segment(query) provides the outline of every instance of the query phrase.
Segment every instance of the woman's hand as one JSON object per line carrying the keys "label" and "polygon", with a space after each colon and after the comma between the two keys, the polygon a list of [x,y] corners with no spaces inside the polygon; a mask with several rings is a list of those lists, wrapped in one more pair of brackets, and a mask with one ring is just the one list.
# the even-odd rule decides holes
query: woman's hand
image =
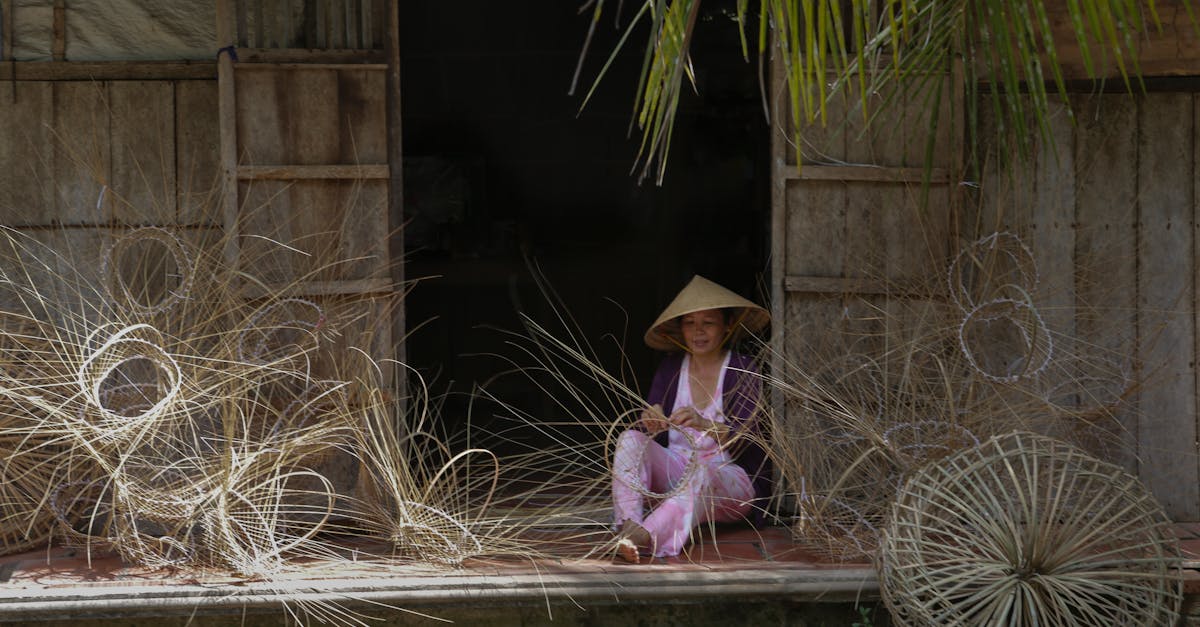
{"label": "woman's hand", "polygon": [[681,408],[672,413],[670,420],[673,424],[692,428],[710,435],[719,443],[724,443],[725,436],[730,432],[727,425],[705,418],[691,406]]}
{"label": "woman's hand", "polygon": [[655,404],[650,407],[642,410],[639,422],[644,430],[652,434],[658,433],[669,429],[669,424],[660,404]]}

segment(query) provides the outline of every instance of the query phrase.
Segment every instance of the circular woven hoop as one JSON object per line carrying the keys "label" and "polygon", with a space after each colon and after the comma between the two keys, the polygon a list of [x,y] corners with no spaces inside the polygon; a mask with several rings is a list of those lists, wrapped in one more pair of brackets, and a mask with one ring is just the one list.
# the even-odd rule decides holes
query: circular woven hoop
{"label": "circular woven hoop", "polygon": [[972,367],[986,379],[1001,383],[1013,383],[1021,379],[1036,376],[1047,367],[1053,354],[1053,342],[1048,329],[1037,310],[1024,302],[1007,299],[997,299],[977,306],[963,319],[959,327],[960,348]]}
{"label": "circular woven hoop", "polygon": [[[128,307],[138,314],[145,316],[155,315],[169,310],[188,297],[195,279],[196,265],[186,246],[176,235],[158,227],[141,227],[133,230],[117,238],[107,249],[101,260],[101,273],[110,296],[115,303]],[[174,263],[178,278],[178,285],[173,289],[167,289],[166,294],[156,303],[142,303],[135,297],[133,288],[121,273],[121,261],[134,245],[144,241],[154,242],[164,247]]]}
{"label": "circular woven hoop", "polygon": [[[296,341],[289,341],[286,336],[290,333],[306,333],[315,342],[317,332],[325,325],[326,315],[321,306],[315,302],[301,298],[285,298],[268,305],[253,315],[247,322],[247,327],[239,334],[237,346],[238,358],[245,363],[261,365],[293,356],[305,350]],[[288,350],[288,346],[294,346],[296,350]]]}
{"label": "circular woven hoop", "polygon": [[1179,550],[1167,516],[1137,479],[1060,441],[1034,434],[1018,432],[992,438],[980,445],[928,465],[912,475],[900,491],[882,535],[878,568],[884,598],[897,625],[1174,625],[1181,601],[1182,583],[1178,569]]}
{"label": "circular woven hoop", "polygon": [[1019,298],[1033,293],[1039,281],[1038,268],[1033,254],[1016,235],[1006,232],[996,232],[979,239],[964,248],[957,256],[948,269],[947,281],[952,299],[965,312],[969,311],[980,303],[997,298]]}

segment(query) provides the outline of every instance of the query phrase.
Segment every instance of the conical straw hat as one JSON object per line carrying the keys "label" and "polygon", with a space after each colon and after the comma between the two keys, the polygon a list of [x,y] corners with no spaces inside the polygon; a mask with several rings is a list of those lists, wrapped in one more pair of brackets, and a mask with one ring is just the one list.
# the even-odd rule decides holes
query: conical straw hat
{"label": "conical straw hat", "polygon": [[652,348],[665,351],[682,350],[684,345],[678,319],[686,314],[704,310],[729,308],[735,310],[731,319],[730,336],[727,340],[735,339],[743,331],[756,332],[767,326],[770,316],[764,308],[697,274],[679,293],[654,322],[644,336],[645,343]]}

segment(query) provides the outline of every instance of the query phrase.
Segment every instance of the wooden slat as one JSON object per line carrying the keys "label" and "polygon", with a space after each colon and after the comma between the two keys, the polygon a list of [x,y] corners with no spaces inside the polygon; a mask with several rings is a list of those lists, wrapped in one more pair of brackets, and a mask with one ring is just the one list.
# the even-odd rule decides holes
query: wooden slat
{"label": "wooden slat", "polygon": [[[375,72],[341,71],[338,75],[338,104],[340,112],[340,163],[369,164],[383,164],[398,162],[400,155],[390,155],[388,149],[389,135],[378,130],[388,128],[387,106],[389,93],[399,94],[400,87],[397,81],[395,92],[388,90],[388,74]],[[396,124],[400,124],[400,118],[396,117]],[[396,98],[398,107],[400,98]]]}
{"label": "wooden slat", "polygon": [[159,81],[116,81],[108,83],[111,142],[111,170],[110,183],[114,197],[112,218],[132,223],[173,224],[176,218],[175,140],[174,91],[170,82]]}
{"label": "wooden slat", "polygon": [[66,43],[66,5],[65,0],[54,0],[53,9],[53,21],[52,34],[53,38],[52,49],[52,57],[54,61],[61,61],[65,60]]}
{"label": "wooden slat", "polygon": [[[897,192],[904,186],[840,179],[845,195],[844,225],[836,231],[823,235],[838,244],[843,259],[841,275],[849,281],[870,282],[883,279],[888,273],[888,240],[884,224],[905,212],[895,203]],[[866,164],[892,164],[888,157],[896,155],[903,139],[902,119],[904,111],[901,107],[881,111],[882,103],[876,93],[869,96],[867,105],[879,114],[875,124],[867,126],[861,111],[861,94],[853,93],[845,97],[849,110],[841,124],[845,124],[845,160],[851,163]],[[882,337],[884,328],[878,312],[885,306],[885,298],[878,293],[861,293],[839,292],[847,296],[832,304],[835,311],[840,311],[835,328],[823,330],[815,329],[811,342],[838,330],[843,335],[846,345],[853,341],[859,351],[872,352],[877,340]],[[818,171],[826,171],[826,166],[818,166]],[[849,167],[849,172],[861,168]],[[799,185],[813,185],[802,181]]]}
{"label": "wooden slat", "polygon": [[389,279],[376,278],[368,279],[333,281],[305,281],[294,283],[262,285],[244,284],[242,291],[242,295],[247,298],[259,298],[274,294],[286,293],[301,296],[324,296],[385,294],[394,291],[394,285]]}
{"label": "wooden slat", "polygon": [[109,113],[104,104],[106,85],[102,83],[56,82],[53,86],[53,128],[57,137],[54,143],[54,174],[52,179],[57,188],[56,205],[50,217],[63,222],[88,222],[109,219],[112,198],[106,193],[102,198],[101,192],[111,173]]}
{"label": "wooden slat", "polygon": [[221,161],[219,98],[216,81],[180,81],[175,84],[176,181],[177,185],[177,221],[187,224],[205,221],[220,222],[222,218],[218,207],[216,214],[210,205],[214,190],[220,190],[221,178]]}
{"label": "wooden slat", "polygon": [[[1076,186],[1075,292],[1076,296],[1076,330],[1081,352],[1085,346],[1088,351],[1080,357],[1089,360],[1106,359],[1126,364],[1136,352],[1137,313],[1136,306],[1136,190],[1129,183],[1137,178],[1137,115],[1134,100],[1127,95],[1096,95],[1079,100],[1080,123],[1075,144]],[[1136,452],[1139,429],[1136,406],[1120,412],[1120,458],[1112,460],[1136,475],[1138,467]]]}
{"label": "wooden slat", "polygon": [[[239,255],[239,206],[237,174],[238,158],[238,110],[237,85],[231,53],[219,54],[218,63],[219,70],[218,85],[221,184],[220,202],[223,226],[226,232],[224,256],[226,263],[236,268]],[[234,42],[233,0],[217,0],[217,37],[219,47],[233,46]]]}
{"label": "wooden slat", "polygon": [[249,165],[240,166],[237,170],[238,180],[293,180],[316,179],[386,179],[389,175],[389,167],[385,164],[375,164],[371,165]]}
{"label": "wooden slat", "polygon": [[335,49],[333,44],[319,49],[312,50],[298,49],[242,48],[237,51],[241,63],[250,64],[273,63],[295,63],[310,64],[321,63],[337,65],[370,64],[386,64],[387,60],[381,50],[357,50]]}
{"label": "wooden slat", "polygon": [[[904,168],[860,165],[850,166],[832,166],[813,164],[805,164],[798,170],[792,167],[785,176],[790,180],[839,181],[868,181],[872,182],[919,183],[924,180],[925,172],[922,168]],[[929,174],[929,182],[936,184],[947,184],[950,180],[949,170],[942,168],[932,168]]]}
{"label": "wooden slat", "polygon": [[[236,114],[230,113],[236,132],[231,135],[231,141],[236,141],[235,165],[240,162],[242,168],[259,164],[292,164],[291,157],[287,153],[281,139],[286,132],[287,122],[281,114],[286,96],[286,80],[275,74],[255,72],[245,73],[238,72],[236,76],[236,103]],[[236,170],[232,176],[236,182]]]}
{"label": "wooden slat", "polygon": [[[1192,154],[1193,174],[1192,216],[1193,224],[1200,224],[1200,186],[1195,182],[1200,176],[1200,94],[1193,94],[1192,142],[1193,150]],[[1200,355],[1200,242],[1193,242],[1193,249],[1191,278],[1193,288],[1192,299],[1192,322],[1195,338],[1192,348],[1192,355]],[[1192,382],[1194,394],[1200,395],[1200,368],[1195,368],[1193,363],[1194,378]],[[1194,459],[1186,462],[1200,473],[1200,455],[1196,455]],[[1190,419],[1195,424],[1198,418]],[[1200,431],[1200,423],[1195,426]]]}
{"label": "wooden slat", "polygon": [[387,70],[387,64],[375,63],[314,63],[292,62],[244,62],[238,64],[238,69],[242,71],[289,70],[354,70],[377,71],[381,72]]}
{"label": "wooden slat", "polygon": [[217,75],[217,64],[211,60],[183,62],[119,61],[101,62],[76,62],[70,61],[52,62],[21,62],[0,65],[0,80],[38,81],[63,80],[103,81],[108,80],[178,80],[215,79]]}
{"label": "wooden slat", "polygon": [[1194,318],[1189,309],[1196,298],[1191,273],[1179,272],[1195,259],[1193,229],[1195,180],[1192,95],[1183,93],[1153,93],[1143,96],[1139,116],[1137,188],[1139,204],[1137,268],[1139,357],[1146,369],[1139,399],[1141,421],[1138,432],[1141,477],[1173,520],[1200,521],[1200,476],[1197,472],[1195,354],[1179,348],[1196,346]]}
{"label": "wooden slat", "polygon": [[2,20],[0,31],[0,61],[8,61],[13,59],[13,0],[0,0],[0,20]]}
{"label": "wooden slat", "polygon": [[1040,280],[1035,299],[1041,316],[1051,330],[1068,338],[1075,337],[1075,288],[1074,273],[1062,270],[1074,267],[1075,235],[1075,181],[1074,126],[1066,114],[1066,104],[1058,100],[1052,100],[1048,113],[1051,121],[1052,143],[1041,142],[1036,159],[1038,165],[1034,178],[1037,194],[1030,207],[1029,228],[1024,238],[1025,244],[1031,249],[1040,269]]}
{"label": "wooden slat", "polygon": [[[404,285],[406,276],[405,267],[400,261],[406,257],[402,228],[405,222],[403,184],[403,140],[401,81],[401,67],[398,2],[388,2],[386,12],[376,13],[387,26],[383,41],[389,67],[384,81],[384,124],[387,131],[386,151],[390,169],[387,187],[388,244],[387,248],[390,277],[395,285]],[[392,324],[385,348],[391,349],[393,358],[400,363],[407,363],[406,342],[397,341],[407,336],[407,320],[404,306],[397,306],[390,312]],[[404,415],[405,403],[408,396],[406,377],[393,370],[388,373],[388,380],[394,382],[401,405],[400,415]],[[388,368],[395,368],[389,362]]]}
{"label": "wooden slat", "polygon": [[784,289],[790,293],[872,295],[889,295],[895,297],[916,297],[927,298],[931,296],[926,286],[911,281],[903,282],[895,282],[873,277],[831,277],[786,275],[784,279]]}
{"label": "wooden slat", "polygon": [[[4,105],[4,113],[0,117],[0,224],[19,226],[46,221],[57,217],[54,178],[55,140],[52,133],[53,85],[47,82],[23,82],[12,86],[15,100]],[[0,100],[7,100],[9,90],[6,86]]]}

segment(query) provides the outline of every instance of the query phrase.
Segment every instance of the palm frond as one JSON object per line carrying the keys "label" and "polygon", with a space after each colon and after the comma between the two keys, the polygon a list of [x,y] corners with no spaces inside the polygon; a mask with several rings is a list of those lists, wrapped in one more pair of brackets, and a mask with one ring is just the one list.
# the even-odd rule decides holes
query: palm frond
{"label": "palm frond", "polygon": [[[980,110],[990,109],[1000,141],[1018,156],[1026,156],[1034,140],[1049,137],[1050,94],[1066,97],[1067,84],[1058,50],[1068,45],[1076,50],[1088,78],[1100,78],[1115,70],[1129,92],[1143,89],[1138,60],[1139,40],[1147,36],[1150,26],[1162,30],[1155,0],[1069,0],[1061,7],[1070,25],[1065,34],[1056,28],[1045,0],[759,0],[758,51],[760,62],[769,57],[781,64],[788,92],[787,105],[799,165],[804,127],[829,124],[826,103],[841,97],[858,98],[868,123],[876,119],[870,96],[878,94],[877,106],[885,107],[905,90],[912,94],[934,77],[948,74],[957,61],[962,63],[966,95],[966,118],[972,138],[977,136]],[[622,45],[640,18],[648,17],[652,23],[634,109],[634,121],[643,133],[636,163],[641,163],[641,179],[654,170],[658,184],[664,176],[683,78],[691,73],[689,50],[701,0],[647,0],[621,40]],[[752,9],[749,0],[738,0],[735,10],[744,56],[748,56],[748,33]],[[923,107],[930,129],[938,125],[939,106]],[[594,6],[593,29],[603,1],[589,0],[583,8]],[[1184,9],[1195,25],[1191,0],[1183,0]]]}

